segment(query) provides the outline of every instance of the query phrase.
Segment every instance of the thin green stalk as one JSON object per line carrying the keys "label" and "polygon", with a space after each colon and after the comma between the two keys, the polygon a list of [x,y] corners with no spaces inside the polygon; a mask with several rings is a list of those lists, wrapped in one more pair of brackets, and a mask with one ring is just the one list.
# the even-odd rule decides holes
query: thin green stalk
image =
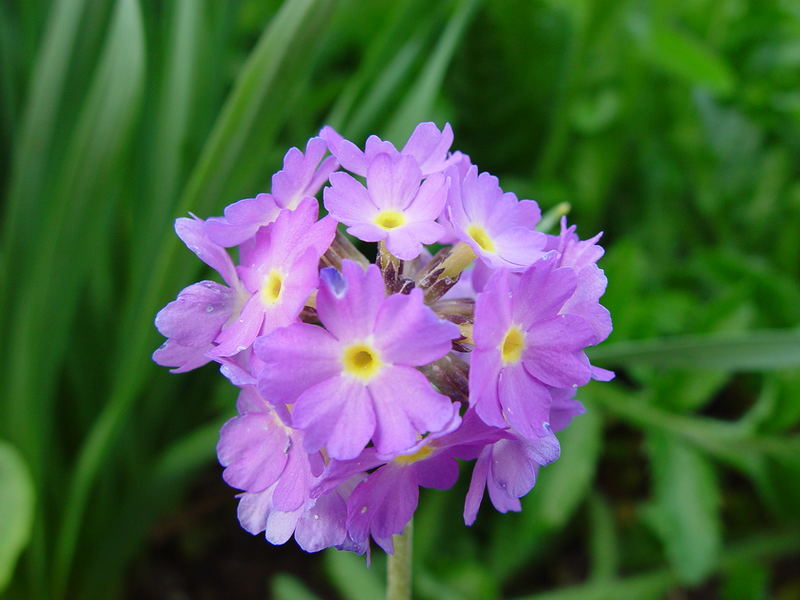
{"label": "thin green stalk", "polygon": [[411,600],[413,528],[413,521],[410,521],[402,534],[394,536],[394,554],[388,556],[387,569],[387,600]]}

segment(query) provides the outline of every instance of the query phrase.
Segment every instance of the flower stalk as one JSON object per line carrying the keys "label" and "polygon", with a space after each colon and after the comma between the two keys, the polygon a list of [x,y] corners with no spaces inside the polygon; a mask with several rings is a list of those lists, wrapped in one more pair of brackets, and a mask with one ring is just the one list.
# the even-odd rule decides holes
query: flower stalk
{"label": "flower stalk", "polygon": [[387,572],[387,600],[410,600],[412,596],[412,558],[413,536],[413,519],[406,526],[402,534],[393,536],[394,553],[388,555]]}

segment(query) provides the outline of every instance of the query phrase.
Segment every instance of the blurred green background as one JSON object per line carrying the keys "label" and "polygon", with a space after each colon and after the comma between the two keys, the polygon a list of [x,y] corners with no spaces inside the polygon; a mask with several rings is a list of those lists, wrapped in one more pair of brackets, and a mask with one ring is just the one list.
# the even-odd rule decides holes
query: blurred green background
{"label": "blurred green background", "polygon": [[162,341],[151,324],[156,310],[205,273],[172,232],[172,219],[189,211],[209,217],[233,201],[265,190],[287,147],[301,144],[327,122],[360,143],[371,132],[402,143],[419,120],[450,121],[456,133],[455,145],[512,191],[539,201],[545,210],[567,201],[583,238],[603,229],[609,287],[603,303],[612,311],[616,330],[592,358],[619,373],[615,383],[591,385],[579,392],[589,411],[562,434],[563,458],[543,471],[521,514],[498,515],[485,504],[475,527],[460,522],[466,476],[455,491],[424,493],[416,519],[415,584],[418,599],[453,599],[800,598],[800,373],[800,191],[800,4],[795,0],[271,0],[6,0],[0,3],[0,173],[3,180],[0,303],[4,359],[0,368],[0,584],[7,598],[316,598],[371,599],[381,596],[383,558],[366,570],[360,557],[342,553],[303,554],[292,542],[278,549],[238,529],[233,491],[221,483],[213,452],[219,424],[232,414],[235,391],[212,366],[178,377],[150,363],[150,353]]}

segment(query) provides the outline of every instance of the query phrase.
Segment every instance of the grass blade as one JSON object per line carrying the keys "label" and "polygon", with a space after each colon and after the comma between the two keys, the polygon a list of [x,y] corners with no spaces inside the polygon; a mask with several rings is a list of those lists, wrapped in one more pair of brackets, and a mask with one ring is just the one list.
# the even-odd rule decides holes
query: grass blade
{"label": "grass blade", "polygon": [[674,368],[705,369],[733,371],[751,371],[794,368],[800,366],[800,330],[764,330],[736,333],[724,333],[694,336],[682,336],[657,340],[632,341],[607,344],[590,351],[590,358],[598,363],[610,366],[645,365]]}

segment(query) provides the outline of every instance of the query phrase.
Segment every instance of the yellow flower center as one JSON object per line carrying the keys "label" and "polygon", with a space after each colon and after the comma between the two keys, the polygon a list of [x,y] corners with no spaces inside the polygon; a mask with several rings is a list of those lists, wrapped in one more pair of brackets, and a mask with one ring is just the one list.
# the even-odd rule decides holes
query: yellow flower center
{"label": "yellow flower center", "polygon": [[269,273],[262,284],[260,292],[262,301],[267,305],[274,305],[281,297],[283,287],[284,275],[273,268]]}
{"label": "yellow flower center", "polygon": [[510,364],[519,362],[525,347],[525,336],[517,325],[512,325],[507,332],[500,347],[501,351],[501,356],[504,364]]}
{"label": "yellow flower center", "polygon": [[375,224],[385,230],[389,230],[394,229],[406,223],[406,217],[404,213],[398,211],[388,210],[384,210],[377,215],[374,220]]}
{"label": "yellow flower center", "polygon": [[343,368],[346,373],[366,381],[368,381],[376,376],[383,364],[376,350],[369,345],[360,343],[345,347],[342,358]]}
{"label": "yellow flower center", "polygon": [[433,449],[430,445],[425,445],[415,452],[411,454],[397,456],[394,460],[397,464],[404,465],[409,465],[424,459],[431,455],[433,453]]}
{"label": "yellow flower center", "polygon": [[495,244],[483,226],[472,224],[467,228],[466,232],[475,242],[483,250],[491,253],[495,252],[496,248]]}

